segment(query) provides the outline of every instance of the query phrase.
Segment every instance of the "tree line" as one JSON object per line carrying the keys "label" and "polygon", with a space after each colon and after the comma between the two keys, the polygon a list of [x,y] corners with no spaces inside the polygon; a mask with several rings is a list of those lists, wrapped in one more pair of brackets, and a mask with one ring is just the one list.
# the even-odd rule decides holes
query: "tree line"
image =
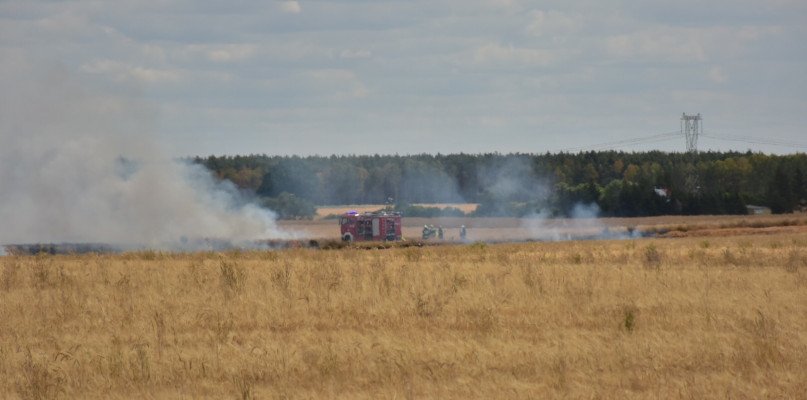
{"label": "tree line", "polygon": [[598,205],[600,216],[632,216],[715,214],[744,214],[748,205],[768,206],[773,213],[788,213],[804,207],[807,197],[807,154],[771,155],[749,152],[703,152],[699,154],[652,152],[591,151],[575,153],[515,154],[465,154],[286,156],[263,155],[194,157],[191,161],[205,166],[219,179],[231,180],[241,190],[259,197],[270,208],[284,206],[289,209],[282,217],[289,218],[311,215],[314,205],[380,204],[391,203],[403,209],[414,203],[480,203],[474,216],[525,216],[536,214],[551,217],[573,216],[578,205]]}

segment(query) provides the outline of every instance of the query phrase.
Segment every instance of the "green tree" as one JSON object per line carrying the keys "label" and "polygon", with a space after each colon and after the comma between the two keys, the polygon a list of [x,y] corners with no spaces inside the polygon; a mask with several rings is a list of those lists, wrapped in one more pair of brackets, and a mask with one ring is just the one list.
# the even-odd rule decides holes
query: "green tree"
{"label": "green tree", "polygon": [[774,176],[768,187],[767,197],[767,201],[772,213],[779,214],[792,212],[797,204],[794,193],[791,187],[790,182],[781,165],[775,169]]}
{"label": "green tree", "polygon": [[604,215],[615,216],[619,215],[620,195],[623,184],[621,179],[614,179],[605,186],[602,190],[598,201],[601,211]]}

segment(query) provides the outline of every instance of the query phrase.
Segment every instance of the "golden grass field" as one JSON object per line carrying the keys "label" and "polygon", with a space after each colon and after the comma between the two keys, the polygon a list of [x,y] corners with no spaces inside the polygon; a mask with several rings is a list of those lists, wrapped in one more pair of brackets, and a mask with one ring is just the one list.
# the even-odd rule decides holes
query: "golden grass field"
{"label": "golden grass field", "polygon": [[0,260],[0,399],[61,398],[69,399],[168,398],[255,399],[306,398],[604,398],[729,398],[734,399],[805,398],[807,391],[807,233],[774,233],[769,234],[655,239],[450,245],[385,249],[242,251],[171,254],[148,251],[115,255],[4,256]]}

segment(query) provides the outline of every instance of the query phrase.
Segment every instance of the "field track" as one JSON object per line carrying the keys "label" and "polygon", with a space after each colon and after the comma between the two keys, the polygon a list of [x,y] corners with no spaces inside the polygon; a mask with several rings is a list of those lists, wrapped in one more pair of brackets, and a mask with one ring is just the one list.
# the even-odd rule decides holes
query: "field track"
{"label": "field track", "polygon": [[[403,237],[410,239],[420,238],[424,224],[430,224],[444,227],[446,241],[459,241],[458,231],[462,224],[468,228],[468,241],[496,242],[537,240],[541,241],[564,240],[577,237],[615,236],[630,237],[633,231],[639,236],[676,237],[697,236],[723,236],[741,234],[797,233],[807,231],[807,213],[780,215],[710,216],[670,216],[635,218],[563,219],[476,218],[438,218],[432,219],[403,217]],[[338,221],[334,219],[317,219],[310,221],[279,221],[279,228],[296,233],[298,237],[303,239],[336,240],[340,239]]]}
{"label": "field track", "polygon": [[[346,247],[371,248],[412,247],[480,242],[487,243],[510,243],[538,241],[603,240],[647,238],[718,237],[726,236],[749,235],[795,234],[807,232],[807,213],[790,215],[665,217],[637,218],[561,219],[475,218],[404,218],[402,231],[405,241],[400,243],[362,242],[348,246],[341,242],[338,223],[336,219],[324,219],[289,221],[278,221],[278,228],[288,237],[244,242],[232,242],[226,239],[208,239],[193,241],[163,250],[187,252],[200,251],[227,251],[235,249],[254,249],[276,250],[305,248],[314,249],[337,249]],[[41,253],[58,254],[113,253],[146,249],[134,246],[124,247],[101,243],[37,243],[31,244],[5,244],[3,248],[7,253],[35,255]],[[444,240],[421,239],[421,233],[424,225],[443,226],[445,233]],[[468,230],[468,235],[463,241],[459,236],[459,227],[464,224]]]}

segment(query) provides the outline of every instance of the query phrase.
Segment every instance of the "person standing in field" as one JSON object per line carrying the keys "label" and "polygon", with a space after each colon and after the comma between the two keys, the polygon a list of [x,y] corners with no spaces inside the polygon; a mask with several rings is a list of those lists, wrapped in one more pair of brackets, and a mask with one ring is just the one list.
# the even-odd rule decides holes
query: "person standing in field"
{"label": "person standing in field", "polygon": [[460,231],[460,237],[463,241],[466,237],[467,233],[465,225],[462,225]]}
{"label": "person standing in field", "polygon": [[438,226],[438,239],[442,239],[444,238],[444,234],[442,226],[440,226],[442,225]]}

